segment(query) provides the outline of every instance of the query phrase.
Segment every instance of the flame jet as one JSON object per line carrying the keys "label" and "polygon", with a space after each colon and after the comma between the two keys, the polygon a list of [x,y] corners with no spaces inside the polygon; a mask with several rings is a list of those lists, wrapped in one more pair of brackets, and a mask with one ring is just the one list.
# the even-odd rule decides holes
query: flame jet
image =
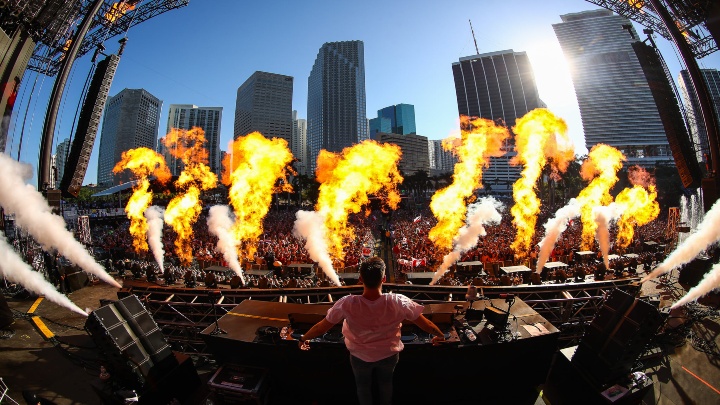
{"label": "flame jet", "polygon": [[171,179],[171,174],[162,155],[148,148],[141,147],[123,152],[120,160],[113,169],[113,173],[119,173],[126,169],[131,171],[136,179],[136,183],[133,187],[133,193],[127,203],[125,210],[130,221],[130,233],[133,238],[133,247],[137,253],[148,251],[147,237],[148,227],[145,211],[151,204],[153,195],[149,190],[150,185],[149,176],[153,175],[163,184]]}
{"label": "flame jet", "polygon": [[354,230],[347,225],[348,214],[357,213],[369,202],[368,195],[375,194],[382,199],[386,206],[395,209],[400,201],[400,196],[396,187],[403,179],[398,170],[397,166],[402,154],[398,145],[379,143],[370,139],[351,147],[345,148],[339,155],[322,149],[318,157],[316,174],[317,180],[320,184],[316,211],[324,218],[330,256],[343,260],[344,256],[343,248],[347,241],[354,239]]}
{"label": "flame jet", "polygon": [[430,283],[434,285],[445,274],[452,264],[458,261],[463,253],[471,249],[478,244],[479,236],[486,236],[485,224],[497,224],[503,219],[499,211],[503,208],[502,204],[491,197],[481,198],[477,203],[471,204],[468,208],[468,217],[467,224],[460,229],[457,236],[454,241],[454,250],[443,257],[443,262],[434,275]]}
{"label": "flame jet", "polygon": [[625,248],[633,241],[635,228],[646,224],[657,218],[660,212],[660,208],[657,200],[657,192],[654,181],[646,170],[638,166],[635,166],[629,169],[629,178],[634,187],[624,189],[615,199],[615,203],[622,207],[622,214],[617,222],[618,230],[616,242],[616,246],[620,248]]}
{"label": "flame jet", "polygon": [[74,238],[73,234],[67,230],[65,220],[52,212],[45,197],[33,187],[26,183],[32,176],[32,167],[14,160],[4,153],[0,153],[0,206],[4,208],[7,215],[14,215],[17,226],[24,229],[47,251],[54,249],[87,272],[97,276],[105,282],[118,288],[121,287],[90,254],[84,246]]}
{"label": "flame jet", "polygon": [[205,141],[204,132],[200,127],[194,127],[190,130],[174,129],[162,139],[163,144],[167,147],[171,155],[182,160],[184,168],[175,184],[178,190],[184,190],[184,193],[178,195],[169,202],[165,214],[165,222],[172,226],[177,234],[175,242],[175,250],[179,258],[184,265],[189,265],[192,261],[193,256],[190,241],[193,231],[192,226],[196,221],[202,209],[200,198],[200,192],[216,187],[217,177],[207,165],[208,153],[204,146]]}
{"label": "flame jet", "polygon": [[[257,241],[263,232],[263,221],[269,210],[274,192],[293,191],[287,179],[287,175],[293,173],[289,165],[292,161],[293,157],[285,140],[278,138],[268,139],[258,132],[254,132],[245,136],[237,138],[231,146],[232,153],[227,155],[223,162],[223,183],[230,186],[228,194],[236,219],[231,231],[238,244],[245,245],[247,250],[243,256],[252,257],[256,250]],[[276,186],[280,180],[281,187]]]}
{"label": "flame jet", "polygon": [[693,260],[699,254],[712,244],[720,241],[720,226],[716,225],[720,222],[720,200],[717,200],[705,215],[702,221],[697,227],[695,232],[693,233],[683,242],[658,266],[648,275],[640,281],[644,282],[662,275]]}
{"label": "flame jet", "polygon": [[558,172],[566,172],[569,163],[574,157],[574,148],[567,135],[567,125],[564,120],[556,116],[547,109],[536,109],[529,112],[517,121],[513,129],[515,133],[515,148],[518,154],[510,163],[515,164],[524,164],[521,176],[513,185],[513,193],[515,205],[510,209],[517,232],[515,239],[511,246],[519,258],[525,257],[530,247],[534,235],[536,222],[541,203],[535,192],[536,184],[546,164],[550,161],[553,176],[558,178]]}
{"label": "flame jet", "polygon": [[473,202],[475,190],[482,187],[482,167],[488,165],[490,156],[501,156],[504,152],[502,148],[504,142],[509,136],[508,128],[496,125],[493,121],[480,118],[472,119],[466,116],[461,116],[461,138],[448,138],[443,141],[443,147],[447,150],[454,150],[460,161],[454,166],[453,182],[449,186],[435,193],[432,197],[430,207],[438,222],[429,232],[429,238],[437,247],[447,250],[452,249],[453,241],[458,231],[464,225],[467,209],[467,204]]}
{"label": "flame jet", "polygon": [[581,246],[582,250],[591,250],[593,245],[597,229],[597,224],[592,210],[596,207],[607,205],[613,200],[609,192],[611,188],[618,180],[617,173],[622,167],[622,163],[625,159],[624,155],[618,150],[605,144],[596,144],[591,150],[581,169],[581,175],[584,180],[592,180],[580,193],[576,199],[581,208],[581,220],[583,225]]}

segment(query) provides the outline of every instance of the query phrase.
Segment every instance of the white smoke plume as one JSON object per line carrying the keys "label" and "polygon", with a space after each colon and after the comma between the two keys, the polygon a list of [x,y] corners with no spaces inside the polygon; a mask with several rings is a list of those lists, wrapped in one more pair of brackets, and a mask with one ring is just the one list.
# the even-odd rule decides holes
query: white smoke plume
{"label": "white smoke plume", "polygon": [[682,306],[703,296],[710,292],[716,288],[720,288],[720,263],[714,265],[712,269],[707,273],[705,275],[698,285],[694,287],[681,299],[672,305],[671,309],[673,309]]}
{"label": "white smoke plume", "polygon": [[685,239],[665,260],[648,275],[640,281],[643,282],[660,276],[668,272],[693,260],[697,255],[705,250],[710,245],[720,240],[720,208],[720,200],[717,200],[705,215],[702,221],[697,227],[696,231]]}
{"label": "white smoke plume", "polygon": [[26,230],[47,251],[55,249],[66,258],[87,272],[96,276],[107,283],[116,287],[122,287],[94,259],[80,242],[74,239],[72,233],[67,230],[65,222],[63,218],[52,213],[47,201],[42,195],[26,182],[32,175],[32,169],[29,165],[17,162],[5,154],[0,153],[0,205],[5,209],[7,214],[15,215],[15,219],[18,226]]}
{"label": "white smoke plume", "polygon": [[555,216],[547,221],[544,226],[546,230],[545,235],[539,243],[540,250],[537,263],[536,272],[540,273],[548,259],[560,235],[567,229],[568,223],[571,219],[578,218],[581,214],[580,209],[581,207],[577,200],[573,198],[569,201],[567,205],[557,210]]}
{"label": "white smoke plume", "polygon": [[234,238],[230,231],[234,224],[234,220],[231,216],[231,211],[227,205],[216,205],[210,208],[207,222],[209,231],[214,235],[218,237],[218,241],[216,249],[222,253],[224,258],[228,265],[241,279],[244,286],[245,280],[243,271],[240,264],[237,251],[238,243]]}
{"label": "white smoke plume", "polygon": [[164,220],[163,219],[165,210],[157,206],[151,206],[145,211],[144,216],[146,217],[148,225],[148,232],[147,234],[148,244],[162,273],[164,270],[164,249],[162,241]]}
{"label": "white smoke plume", "polygon": [[448,270],[452,264],[459,260],[462,254],[476,246],[480,236],[486,236],[486,231],[484,225],[491,224],[496,224],[500,222],[502,218],[500,212],[503,208],[502,204],[491,197],[486,197],[481,199],[476,203],[470,205],[467,210],[468,214],[466,225],[459,230],[453,242],[454,246],[453,251],[444,256],[442,265],[436,271],[430,284],[435,284]]}
{"label": "white smoke plume", "polygon": [[296,219],[293,230],[293,235],[298,238],[306,241],[305,247],[311,258],[318,263],[320,267],[329,279],[337,286],[341,286],[339,278],[333,267],[329,253],[323,216],[319,213],[314,211],[307,211],[299,210],[296,214]]}
{"label": "white smoke plume", "polygon": [[77,306],[64,295],[58,292],[40,273],[35,271],[26,263],[22,259],[12,248],[7,242],[4,236],[0,235],[0,274],[10,281],[21,285],[27,290],[43,296],[50,301],[67,308],[79,314],[87,316],[87,313]]}
{"label": "white smoke plume", "polygon": [[609,229],[611,221],[616,221],[621,217],[622,213],[621,207],[614,203],[609,204],[611,205],[592,208],[593,214],[597,225],[596,238],[603,256],[603,260],[606,270],[610,270],[608,257],[610,246],[610,238]]}

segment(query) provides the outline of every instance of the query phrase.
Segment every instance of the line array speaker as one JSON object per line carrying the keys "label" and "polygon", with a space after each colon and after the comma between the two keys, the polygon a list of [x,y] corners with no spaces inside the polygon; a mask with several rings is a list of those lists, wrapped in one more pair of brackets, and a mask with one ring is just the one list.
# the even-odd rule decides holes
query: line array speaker
{"label": "line array speaker", "polygon": [[82,107],[73,143],[65,165],[64,174],[60,184],[60,188],[66,197],[77,197],[83,182],[94,144],[102,114],[114,76],[120,60],[119,56],[111,54],[97,64],[96,70]]}
{"label": "line array speaker", "polygon": [[654,48],[642,42],[634,42],[633,47],[641,65],[657,107],[680,179],[686,188],[694,188],[700,185],[703,175],[700,165],[697,159],[693,145],[684,123],[684,120],[679,108],[677,99],[661,62]]}

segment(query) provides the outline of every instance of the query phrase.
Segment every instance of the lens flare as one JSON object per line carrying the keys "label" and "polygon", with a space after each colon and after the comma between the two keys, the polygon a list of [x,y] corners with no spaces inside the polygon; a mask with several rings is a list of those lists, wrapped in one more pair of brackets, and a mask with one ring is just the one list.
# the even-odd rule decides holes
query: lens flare
{"label": "lens flare", "polygon": [[268,139],[258,132],[235,139],[231,148],[232,153],[227,155],[223,161],[223,182],[229,186],[229,198],[236,217],[232,232],[236,241],[247,247],[243,257],[252,257],[256,250],[257,241],[263,232],[263,221],[269,210],[272,200],[272,193],[285,191],[290,192],[292,188],[287,180],[287,175],[293,173],[289,165],[292,161],[293,157],[285,140],[278,138]]}
{"label": "lens flare", "polygon": [[619,150],[604,144],[597,144],[591,150],[581,169],[581,175],[583,179],[592,181],[580,193],[577,200],[581,207],[581,220],[583,225],[581,246],[582,250],[591,250],[593,246],[597,229],[597,225],[593,211],[595,207],[607,205],[613,200],[609,192],[611,188],[618,180],[617,173],[622,167],[622,163],[626,158]]}
{"label": "lens flare", "polygon": [[500,156],[504,154],[502,147],[504,142],[509,136],[509,132],[507,128],[497,125],[492,121],[480,118],[472,119],[466,116],[461,116],[461,138],[448,138],[443,141],[443,148],[448,149],[453,149],[459,160],[454,168],[453,181],[449,186],[436,192],[432,197],[430,207],[438,222],[429,232],[429,238],[437,247],[447,250],[452,248],[454,239],[466,220],[467,206],[474,201],[474,191],[482,187],[482,168],[488,165],[490,156]]}
{"label": "lens flare", "polygon": [[521,176],[513,185],[513,193],[515,205],[510,209],[517,232],[515,239],[511,246],[515,252],[517,257],[522,258],[526,256],[530,248],[541,203],[535,192],[536,184],[545,166],[549,161],[551,169],[551,174],[555,179],[559,179],[558,172],[566,171],[569,163],[574,157],[574,148],[567,135],[567,125],[563,119],[556,116],[547,109],[535,109],[516,121],[516,125],[513,129],[515,133],[515,148],[518,154],[510,163],[523,165]]}
{"label": "lens flare", "polygon": [[632,242],[635,228],[646,224],[657,218],[660,212],[660,208],[657,200],[657,191],[650,174],[644,169],[638,166],[633,166],[629,171],[628,176],[631,182],[635,186],[623,190],[615,199],[615,203],[622,207],[621,209],[623,213],[617,223],[618,229],[616,242],[616,246],[620,248],[625,248]]}
{"label": "lens flare", "polygon": [[175,184],[177,189],[183,191],[169,202],[165,214],[165,221],[177,232],[177,237],[174,243],[176,252],[183,265],[189,265],[193,260],[192,249],[190,243],[193,232],[192,226],[196,221],[202,209],[200,198],[200,192],[216,187],[217,177],[207,165],[208,153],[204,146],[205,141],[204,132],[201,128],[194,127],[190,130],[174,129],[162,139],[163,144],[167,147],[171,155],[182,160],[184,168]]}
{"label": "lens flare", "polygon": [[163,156],[148,148],[141,147],[123,152],[120,160],[112,170],[116,174],[126,169],[132,172],[137,181],[133,188],[133,193],[126,206],[125,210],[130,221],[130,233],[133,238],[133,247],[137,253],[146,252],[148,248],[147,240],[148,224],[144,213],[152,201],[153,195],[149,188],[149,176],[155,176],[157,180],[164,184],[171,178],[171,174],[165,162]]}
{"label": "lens flare", "polygon": [[347,223],[349,213],[357,213],[369,202],[368,195],[376,194],[388,208],[395,209],[401,200],[396,187],[403,179],[398,170],[397,166],[402,154],[398,145],[378,143],[369,139],[351,147],[345,148],[339,155],[322,149],[318,157],[316,179],[321,183],[316,211],[325,219],[329,253],[341,261],[344,257],[343,247],[354,239],[354,230]]}

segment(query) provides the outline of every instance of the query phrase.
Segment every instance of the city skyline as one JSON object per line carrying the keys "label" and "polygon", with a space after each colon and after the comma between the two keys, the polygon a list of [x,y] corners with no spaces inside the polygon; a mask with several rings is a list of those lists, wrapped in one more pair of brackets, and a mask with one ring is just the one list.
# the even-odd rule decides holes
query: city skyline
{"label": "city skyline", "polygon": [[[215,105],[234,111],[237,87],[254,72],[260,70],[294,77],[292,110],[298,110],[298,118],[307,118],[307,80],[318,49],[326,42],[361,40],[365,45],[367,111],[372,112],[387,106],[405,103],[415,105],[417,134],[433,139],[443,139],[459,130],[457,107],[451,65],[461,57],[476,54],[468,20],[472,20],[480,54],[508,49],[528,53],[536,79],[540,97],[554,113],[566,120],[578,154],[586,153],[581,122],[569,71],[552,28],[563,14],[598,9],[595,5],[579,0],[546,2],[541,5],[524,0],[489,6],[470,1],[462,1],[450,7],[431,1],[354,4],[340,5],[327,1],[319,1],[300,7],[291,2],[276,1],[248,6],[191,1],[189,5],[134,28],[128,34],[129,40],[110,92],[111,97],[124,88],[144,88],[164,101],[161,117],[167,117],[167,106],[171,104]],[[40,76],[25,124],[20,160],[31,164],[36,169],[42,120],[53,79]],[[70,135],[74,111],[89,65],[89,56],[78,60],[67,88],[54,145]],[[15,122],[21,125],[35,75],[27,72],[21,87]],[[674,50],[668,42],[658,37],[657,42],[674,78],[681,69]],[[219,148],[226,150],[234,127],[233,114],[224,114]],[[185,36],[182,44],[176,46],[167,41],[168,35],[192,26],[197,35]],[[98,147],[96,142],[84,184],[95,183]],[[11,129],[12,139],[8,139],[8,153],[17,156],[21,131]],[[703,68],[720,68],[720,52],[698,61]],[[107,52],[116,52],[119,36],[106,41]],[[375,13],[381,3],[384,13]],[[399,21],[392,15],[404,15]]]}

